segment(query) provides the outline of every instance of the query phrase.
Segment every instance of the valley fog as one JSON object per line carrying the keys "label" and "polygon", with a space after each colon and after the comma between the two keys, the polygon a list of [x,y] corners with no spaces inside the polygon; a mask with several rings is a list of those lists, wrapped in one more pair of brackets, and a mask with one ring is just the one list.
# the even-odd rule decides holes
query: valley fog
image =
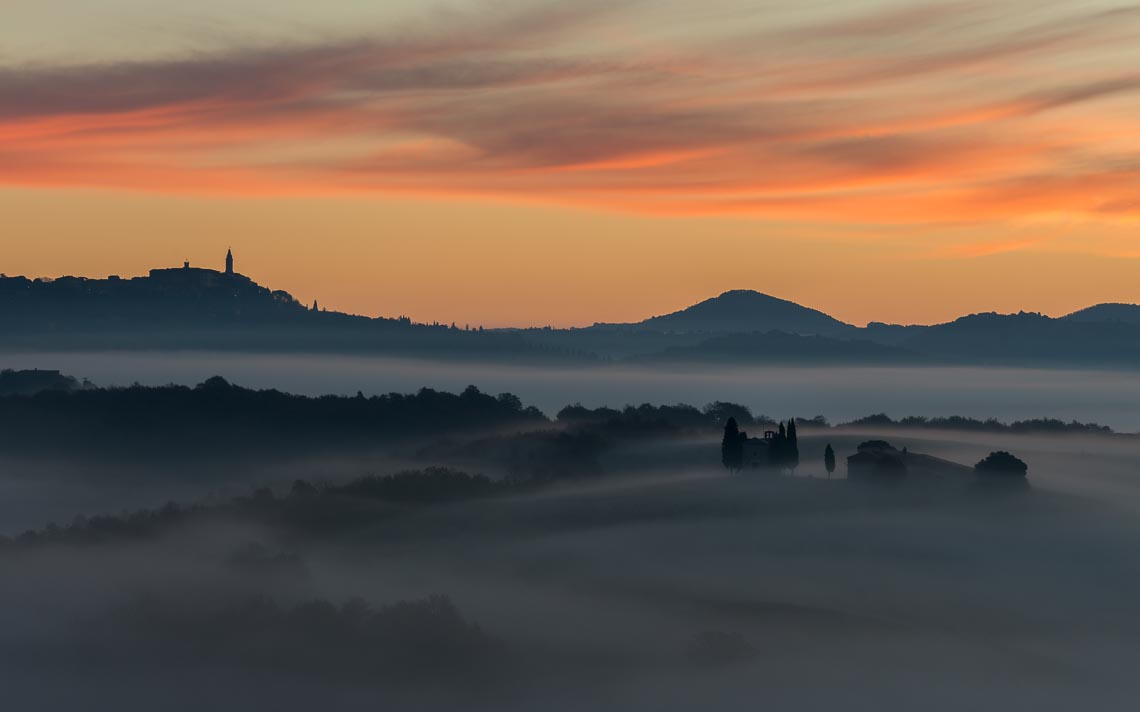
{"label": "valley fog", "polygon": [[[68,709],[95,697],[120,710],[307,708],[368,709],[387,704],[407,709],[596,709],[611,710],[755,709],[760,702],[790,710],[881,710],[883,702],[914,709],[1123,709],[1138,691],[1130,667],[1140,636],[1135,617],[1140,577],[1137,568],[1140,448],[1132,438],[1001,436],[949,432],[805,431],[796,476],[730,475],[719,466],[715,438],[646,441],[617,448],[603,459],[610,477],[520,495],[386,514],[382,508],[349,530],[328,524],[311,531],[236,511],[159,530],[156,536],[35,547],[3,553],[1,680],[17,708]],[[819,455],[827,442],[844,454],[874,435],[896,445],[969,463],[998,446],[1014,450],[1031,465],[1029,487],[986,492],[972,487],[862,486],[826,476]],[[353,633],[366,609],[413,622],[383,629],[406,647],[394,659],[383,641]]]}
{"label": "valley fog", "polygon": [[[566,404],[735,400],[776,416],[823,413],[836,422],[873,412],[1079,418],[1129,428],[1134,380],[1131,374],[987,369],[549,370],[341,358],[63,354],[35,356],[38,363],[108,384],[198,382],[218,373],[243,386],[312,393],[414,391],[423,386],[463,393],[382,398],[275,398],[217,381],[198,388],[9,397],[10,414],[54,413],[57,431],[29,446],[10,438],[0,465],[0,682],[13,709],[74,710],[92,699],[117,710],[374,709],[571,710],[881,710],[1125,709],[1140,691],[1131,667],[1139,641],[1140,543],[1140,437],[1087,431],[1021,432],[891,426],[799,427],[799,464],[790,472],[723,467],[720,420],[693,427],[661,424],[703,414],[695,409],[610,411],[604,420],[547,419],[523,406],[534,402],[552,415]],[[871,482],[847,480],[846,457],[875,440],[968,466],[952,477]],[[967,469],[995,450],[1009,450],[1029,465],[1029,480],[986,481]],[[830,444],[839,468],[829,475],[822,455]],[[748,421],[748,434],[759,435],[773,423]]]}
{"label": "valley fog", "polygon": [[472,383],[491,393],[508,391],[551,415],[567,404],[620,407],[626,404],[683,402],[699,406],[717,400],[739,402],[772,417],[824,415],[836,423],[883,411],[891,415],[958,415],[1007,421],[1045,417],[1100,423],[1125,432],[1140,431],[1140,371],[962,367],[807,367],[767,366],[744,368],[711,365],[690,367],[608,366],[562,368],[345,356],[218,353],[5,353],[0,362],[6,368],[55,368],[103,386],[129,385],[197,384],[216,374],[249,388],[273,388],[306,395],[409,392],[425,387],[457,392]]}

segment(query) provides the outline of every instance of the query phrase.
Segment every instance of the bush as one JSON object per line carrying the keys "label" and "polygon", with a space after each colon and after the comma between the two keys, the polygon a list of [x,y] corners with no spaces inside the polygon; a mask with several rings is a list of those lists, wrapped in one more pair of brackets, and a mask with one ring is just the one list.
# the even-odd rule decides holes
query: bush
{"label": "bush", "polygon": [[992,475],[1026,477],[1028,468],[1025,462],[1005,451],[997,451],[991,453],[975,465],[975,472],[981,475]]}

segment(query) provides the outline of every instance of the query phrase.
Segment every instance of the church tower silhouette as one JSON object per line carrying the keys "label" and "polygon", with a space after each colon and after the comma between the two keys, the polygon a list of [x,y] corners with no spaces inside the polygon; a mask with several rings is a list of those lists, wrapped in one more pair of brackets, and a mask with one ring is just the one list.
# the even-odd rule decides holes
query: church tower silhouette
{"label": "church tower silhouette", "polygon": [[232,250],[228,249],[225,262],[225,272],[228,276],[234,274],[234,268]]}

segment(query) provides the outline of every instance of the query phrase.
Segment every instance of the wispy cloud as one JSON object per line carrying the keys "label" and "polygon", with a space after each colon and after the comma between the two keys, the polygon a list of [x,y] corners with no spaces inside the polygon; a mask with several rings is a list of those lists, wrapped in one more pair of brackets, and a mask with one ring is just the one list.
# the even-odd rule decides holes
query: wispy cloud
{"label": "wispy cloud", "polygon": [[[972,222],[1067,214],[1116,218],[1136,215],[1140,173],[1126,158],[1140,153],[1140,141],[1117,116],[1136,108],[1140,77],[1124,59],[1140,25],[1135,7],[1037,18],[1028,2],[1016,14],[979,3],[923,4],[782,28],[725,26],[719,36],[681,47],[647,32],[625,42],[597,32],[616,11],[611,3],[550,3],[504,13],[438,16],[439,26],[429,32],[384,32],[295,46],[251,47],[165,60],[0,68],[0,182],[16,185],[100,185],[147,190],[285,194],[399,191],[551,200],[639,211],[859,223]],[[624,6],[623,32],[649,6]]]}

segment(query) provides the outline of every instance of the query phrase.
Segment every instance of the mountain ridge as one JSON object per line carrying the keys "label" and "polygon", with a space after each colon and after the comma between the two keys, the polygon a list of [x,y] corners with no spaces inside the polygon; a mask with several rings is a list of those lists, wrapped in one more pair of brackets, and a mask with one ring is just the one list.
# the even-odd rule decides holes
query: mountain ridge
{"label": "mountain ridge", "polygon": [[94,279],[75,277],[44,280],[0,276],[0,352],[39,350],[241,350],[261,353],[282,352],[356,353],[445,359],[587,363],[695,360],[747,363],[801,362],[806,363],[945,363],[1023,365],[1140,365],[1140,305],[1102,303],[1056,318],[1033,312],[969,314],[938,325],[902,325],[873,322],[859,328],[812,308],[752,290],[733,289],[680,310],[625,324],[598,323],[584,328],[467,329],[439,324],[414,324],[410,319],[360,316],[302,306],[283,290],[271,290],[239,274],[186,267],[154,270],[147,277]]}

